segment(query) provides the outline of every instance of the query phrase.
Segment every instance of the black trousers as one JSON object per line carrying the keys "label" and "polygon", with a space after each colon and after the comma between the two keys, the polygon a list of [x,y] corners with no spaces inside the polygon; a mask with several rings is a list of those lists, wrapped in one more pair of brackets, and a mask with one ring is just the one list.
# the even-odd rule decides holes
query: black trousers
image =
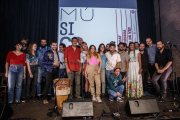
{"label": "black trousers", "polygon": [[143,86],[143,91],[147,91],[148,89],[147,90],[148,84],[149,71],[148,70],[144,70],[144,68],[142,72]]}
{"label": "black trousers", "polygon": [[[148,68],[150,76],[151,81],[152,83],[152,78],[156,70],[155,65],[156,64],[152,64],[148,63]],[[152,94],[155,95],[156,95],[156,91],[154,85],[152,85]],[[158,81],[158,83],[159,83],[159,82]]]}
{"label": "black trousers", "polygon": [[[126,88],[126,82],[124,82],[124,89],[123,93],[124,95],[122,96],[125,96]],[[126,73],[128,72],[120,72],[121,76],[122,74],[122,79],[123,79],[125,75],[126,78]]]}
{"label": "black trousers", "polygon": [[47,99],[48,97],[48,93],[50,86],[54,79],[58,78],[59,70],[59,68],[53,68],[51,72],[47,71],[46,78],[46,84],[44,90],[44,99]]}
{"label": "black trousers", "polygon": [[32,95],[35,96],[36,92],[36,88],[38,87],[36,87],[38,76],[38,66],[36,65],[30,65],[31,72],[33,76],[33,78],[30,78],[30,75],[27,69],[27,74],[26,89],[26,96],[29,96],[30,87],[31,81],[32,83]]}
{"label": "black trousers", "polygon": [[150,79],[152,79],[152,77],[155,71],[156,71],[155,64],[152,64],[148,63],[148,68],[150,76]]}

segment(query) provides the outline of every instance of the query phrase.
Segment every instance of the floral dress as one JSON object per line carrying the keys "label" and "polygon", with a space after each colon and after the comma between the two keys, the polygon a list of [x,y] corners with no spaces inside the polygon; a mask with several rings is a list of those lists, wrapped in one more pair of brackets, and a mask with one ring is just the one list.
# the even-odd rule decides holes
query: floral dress
{"label": "floral dress", "polygon": [[129,67],[127,75],[128,78],[126,84],[126,96],[129,97],[136,97],[138,98],[142,96],[143,94],[143,87],[142,76],[143,75],[139,74],[139,68],[138,55],[139,51],[135,51],[135,57],[134,55],[134,51],[131,51],[129,55],[130,57],[129,63]]}

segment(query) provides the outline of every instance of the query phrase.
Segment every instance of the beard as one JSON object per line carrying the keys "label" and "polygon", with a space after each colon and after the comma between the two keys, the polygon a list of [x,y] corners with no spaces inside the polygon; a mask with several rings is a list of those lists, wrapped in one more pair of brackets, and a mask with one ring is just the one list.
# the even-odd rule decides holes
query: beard
{"label": "beard", "polygon": [[158,49],[159,51],[163,49],[165,47],[158,47]]}
{"label": "beard", "polygon": [[124,49],[117,49],[120,51],[124,51]]}
{"label": "beard", "polygon": [[47,47],[45,46],[47,45],[42,46],[41,44],[42,49],[43,48]]}
{"label": "beard", "polygon": [[139,49],[139,51],[144,51],[146,49]]}

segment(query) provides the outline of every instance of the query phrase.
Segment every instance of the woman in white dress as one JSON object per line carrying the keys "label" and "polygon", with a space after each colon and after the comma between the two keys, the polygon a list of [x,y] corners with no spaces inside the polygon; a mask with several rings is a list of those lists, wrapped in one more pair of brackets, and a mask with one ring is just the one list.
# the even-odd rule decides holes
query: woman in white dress
{"label": "woman in white dress", "polygon": [[128,79],[126,83],[126,96],[129,97],[139,98],[140,97],[143,95],[143,88],[142,77],[141,72],[142,74],[141,63],[141,55],[138,50],[135,50],[135,46],[133,42],[129,43],[129,49],[128,53],[130,57],[129,63],[129,67],[127,75],[128,75]]}

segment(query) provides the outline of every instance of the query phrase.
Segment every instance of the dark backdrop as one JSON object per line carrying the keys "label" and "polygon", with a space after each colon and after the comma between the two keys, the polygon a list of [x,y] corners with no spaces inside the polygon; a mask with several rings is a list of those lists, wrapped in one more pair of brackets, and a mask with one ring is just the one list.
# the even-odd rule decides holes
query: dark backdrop
{"label": "dark backdrop", "polygon": [[[48,46],[51,41],[56,41],[57,39],[58,14],[58,0],[0,0],[0,56],[1,54],[0,61],[0,72],[4,72],[6,55],[10,50],[14,50],[15,42],[20,40],[23,37],[27,37],[30,43],[31,42],[35,42],[39,47],[41,37],[45,37],[47,40],[48,44]],[[140,41],[145,42],[146,37],[151,37],[155,42],[155,26],[154,13],[153,0],[137,0],[138,14],[139,25]]]}

